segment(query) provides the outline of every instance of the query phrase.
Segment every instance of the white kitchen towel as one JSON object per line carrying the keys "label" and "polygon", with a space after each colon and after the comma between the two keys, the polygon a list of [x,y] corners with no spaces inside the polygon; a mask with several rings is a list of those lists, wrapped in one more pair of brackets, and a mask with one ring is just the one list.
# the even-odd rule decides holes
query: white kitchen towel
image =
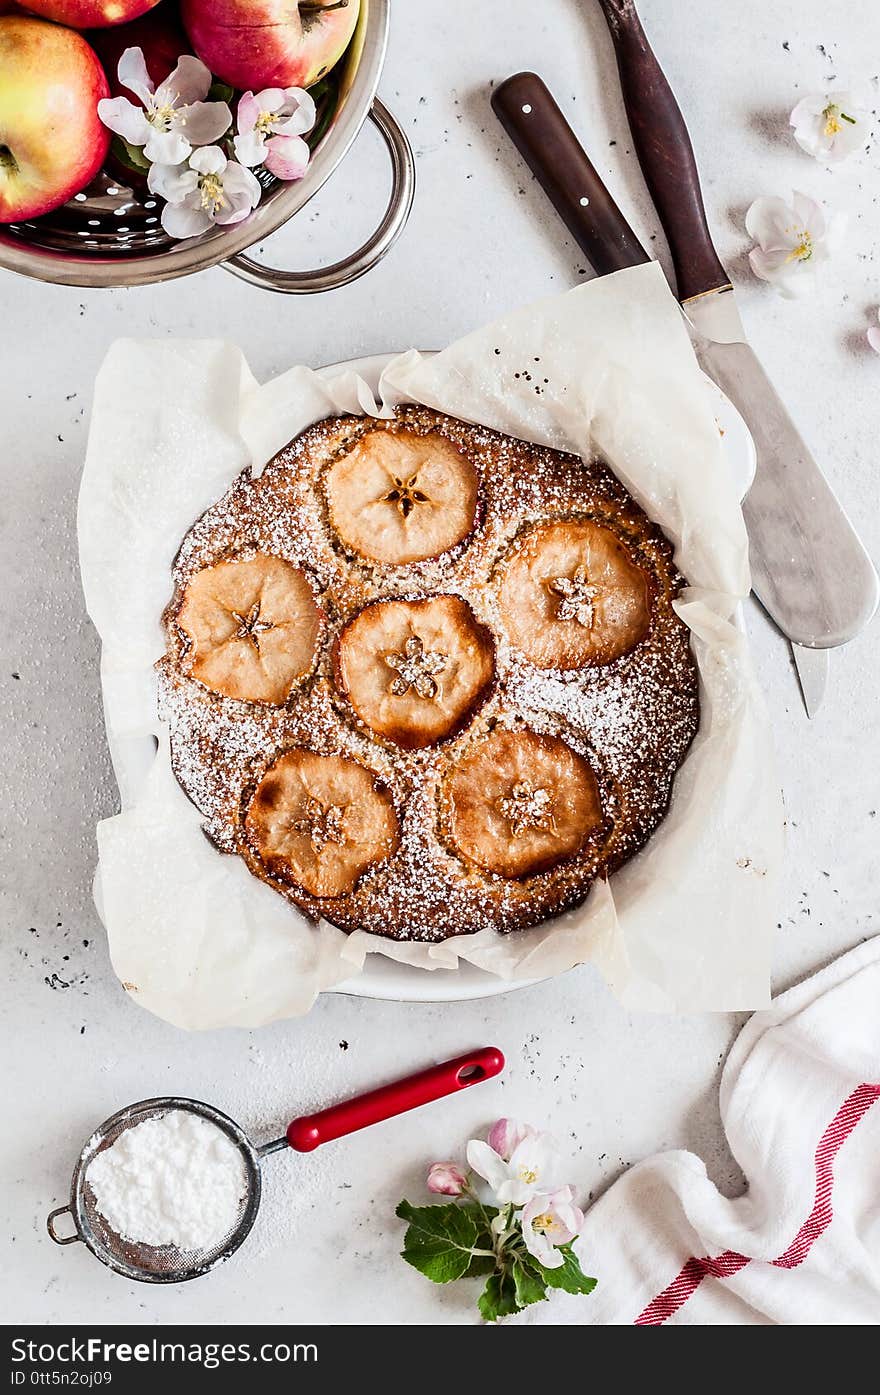
{"label": "white kitchen towel", "polygon": [[557,1321],[617,1325],[880,1324],[880,936],[856,948],[749,1019],[733,1047],[721,1078],[720,1107],[729,1145],[749,1184],[745,1194],[732,1200],[720,1195],[697,1156],[683,1151],[663,1153],[631,1168],[590,1210],[577,1247],[583,1268],[600,1280],[590,1300],[560,1297]]}

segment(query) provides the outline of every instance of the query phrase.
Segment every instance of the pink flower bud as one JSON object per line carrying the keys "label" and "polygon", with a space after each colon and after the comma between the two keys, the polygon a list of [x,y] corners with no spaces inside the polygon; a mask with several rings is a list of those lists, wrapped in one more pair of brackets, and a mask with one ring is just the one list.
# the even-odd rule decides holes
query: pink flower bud
{"label": "pink flower bud", "polygon": [[535,1130],[531,1126],[509,1118],[501,1118],[492,1127],[488,1135],[488,1144],[504,1161],[509,1161],[517,1146],[527,1137],[534,1134]]}
{"label": "pink flower bud", "polygon": [[452,1196],[460,1196],[467,1186],[467,1175],[455,1162],[447,1161],[433,1163],[427,1174],[427,1187],[429,1191],[438,1194]]}

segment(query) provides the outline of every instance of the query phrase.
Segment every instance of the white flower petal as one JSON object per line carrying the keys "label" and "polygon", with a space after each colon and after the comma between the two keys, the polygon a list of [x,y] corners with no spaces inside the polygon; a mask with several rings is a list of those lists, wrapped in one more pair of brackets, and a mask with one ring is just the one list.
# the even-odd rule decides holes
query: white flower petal
{"label": "white flower petal", "polygon": [[169,165],[153,162],[148,173],[147,182],[149,190],[172,203],[180,203],[198,188],[198,175],[185,164]]}
{"label": "white flower petal", "polygon": [[237,111],[237,125],[239,134],[247,134],[253,130],[260,114],[260,108],[259,103],[252,92],[244,92],[239,100]]}
{"label": "white flower petal", "polygon": [[262,192],[259,182],[251,172],[235,162],[230,162],[227,166],[223,178],[224,205],[216,212],[215,221],[221,224],[227,224],[239,222],[250,213],[259,201]]}
{"label": "white flower petal", "polygon": [[147,69],[143,52],[140,47],[129,47],[122,54],[118,63],[117,74],[120,83],[138,96],[145,106],[149,106],[154,89],[154,85]]}
{"label": "white flower petal", "polygon": [[232,113],[226,102],[197,102],[180,109],[174,124],[179,127],[193,146],[211,145],[225,134],[232,122]]}
{"label": "white flower petal", "polygon": [[509,1175],[508,1168],[503,1159],[486,1143],[481,1140],[470,1140],[467,1145],[466,1155],[469,1166],[495,1190],[507,1180]]}
{"label": "white flower petal", "polygon": [[309,164],[310,152],[307,143],[299,136],[278,136],[271,137],[266,146],[265,165],[280,180],[290,181],[302,178]]}
{"label": "white flower petal", "polygon": [[101,99],[97,105],[98,115],[103,124],[134,146],[144,146],[153,130],[148,121],[144,109],[123,97]]}
{"label": "white flower petal", "polygon": [[264,89],[257,93],[255,98],[257,106],[259,112],[279,113],[285,102],[285,89],[275,87]]}
{"label": "white flower petal", "polygon": [[285,89],[283,105],[279,112],[279,119],[274,126],[276,133],[286,135],[294,135],[303,134],[311,130],[315,123],[316,109],[314,101],[308,92],[301,89]]}
{"label": "white flower petal", "polygon": [[194,208],[184,204],[168,204],[163,207],[161,218],[162,226],[171,237],[182,239],[196,236],[210,229],[212,225],[210,217],[199,207]]}
{"label": "white flower petal", "polygon": [[257,131],[252,129],[240,133],[234,137],[234,149],[237,160],[243,165],[251,167],[260,165],[265,161],[267,152],[265,138]]}
{"label": "white flower petal", "polygon": [[212,83],[211,71],[197,58],[191,55],[180,56],[176,67],[159,87],[156,94],[157,103],[170,100],[175,106],[184,106],[203,100],[207,95]]}
{"label": "white flower petal", "polygon": [[190,157],[190,166],[201,174],[212,174],[223,175],[227,165],[227,159],[221,148],[215,145],[208,145],[193,151]]}
{"label": "white flower petal", "polygon": [[774,196],[764,196],[755,200],[746,213],[745,224],[748,234],[763,247],[788,245],[787,233],[792,219],[792,210],[782,198]]}
{"label": "white flower petal", "polygon": [[825,235],[826,227],[824,213],[820,205],[810,197],[794,190],[792,204],[796,218],[804,230],[808,232],[813,238],[818,239]]}
{"label": "white flower petal", "polygon": [[144,154],[150,161],[170,165],[179,164],[186,160],[192,149],[190,142],[177,130],[162,132],[151,126],[149,136],[144,146]]}

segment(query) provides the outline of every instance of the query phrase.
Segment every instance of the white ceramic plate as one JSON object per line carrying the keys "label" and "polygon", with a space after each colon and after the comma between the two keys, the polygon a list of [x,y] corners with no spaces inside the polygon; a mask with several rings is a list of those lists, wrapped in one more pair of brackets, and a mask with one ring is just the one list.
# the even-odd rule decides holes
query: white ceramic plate
{"label": "white ceramic plate", "polygon": [[[380,953],[367,955],[363,970],[357,976],[328,991],[373,999],[420,1002],[463,1001],[493,996],[529,986],[539,980],[506,981],[466,963],[455,970],[426,970],[397,962]],[[706,378],[713,397],[716,417],[721,431],[725,458],[742,499],[751,485],[756,467],[756,452],[749,430],[737,410],[712,380]],[[327,376],[332,376],[343,370],[353,370],[361,375],[373,391],[377,390],[380,373],[395,355],[388,354],[367,357],[325,367],[318,371]]]}

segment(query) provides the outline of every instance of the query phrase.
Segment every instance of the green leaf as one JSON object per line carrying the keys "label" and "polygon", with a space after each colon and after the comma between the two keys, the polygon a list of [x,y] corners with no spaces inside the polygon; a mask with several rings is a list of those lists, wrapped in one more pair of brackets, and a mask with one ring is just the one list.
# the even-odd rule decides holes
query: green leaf
{"label": "green leaf", "polygon": [[477,1223],[478,1211],[475,1206],[461,1206],[454,1203],[417,1207],[404,1200],[398,1205],[396,1213],[399,1218],[408,1222],[402,1257],[432,1281],[438,1283],[450,1282],[462,1277],[471,1270],[472,1263],[485,1257],[472,1255],[473,1248],[484,1248],[478,1245],[479,1227]]}
{"label": "green leaf", "polygon": [[131,169],[141,173],[148,171],[150,167],[150,161],[145,157],[141,148],[132,145],[117,134],[111,138],[111,152],[127,169]]}
{"label": "green leaf", "polygon": [[546,1283],[542,1275],[536,1274],[518,1259],[513,1262],[512,1272],[515,1288],[515,1295],[517,1307],[521,1309],[537,1302],[545,1300],[547,1296]]}
{"label": "green leaf", "polygon": [[212,83],[206,100],[231,104],[234,93],[233,87],[219,80],[215,79]]}
{"label": "green leaf", "polygon": [[498,1318],[510,1315],[518,1311],[515,1283],[511,1274],[507,1270],[492,1274],[478,1300],[478,1307],[481,1315],[486,1322],[496,1322]]}
{"label": "green leaf", "polygon": [[573,1294],[589,1295],[596,1286],[597,1280],[584,1274],[576,1255],[569,1244],[559,1247],[559,1251],[564,1257],[563,1265],[557,1268],[547,1268],[541,1265],[535,1260],[530,1261],[531,1267],[538,1271],[548,1287],[560,1289]]}

